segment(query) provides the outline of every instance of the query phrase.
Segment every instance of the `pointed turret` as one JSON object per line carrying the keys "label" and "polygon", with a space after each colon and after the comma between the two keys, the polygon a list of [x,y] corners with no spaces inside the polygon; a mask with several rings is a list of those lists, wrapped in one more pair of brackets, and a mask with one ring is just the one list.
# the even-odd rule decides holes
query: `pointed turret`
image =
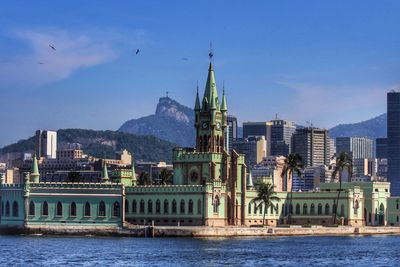
{"label": "pointed turret", "polygon": [[197,92],[196,97],[194,110],[197,111],[201,110],[200,109],[200,103],[199,98],[198,85],[197,87]]}
{"label": "pointed turret", "polygon": [[216,100],[214,96],[214,93],[212,92],[211,96],[210,100],[211,98],[210,106],[210,110],[216,110],[217,108]]}
{"label": "pointed turret", "polygon": [[249,189],[254,187],[253,182],[253,181],[251,173],[252,172],[248,173],[247,178],[247,188]]}
{"label": "pointed turret", "polygon": [[227,111],[227,106],[225,94],[225,90],[223,90],[223,93],[221,105],[221,110],[222,112]]}
{"label": "pointed turret", "polygon": [[[218,95],[215,78],[213,67],[211,61],[210,63],[208,72],[208,76],[206,85],[203,100],[203,105],[206,100],[210,105],[211,107],[213,100],[215,108],[217,108],[218,99]],[[207,109],[204,106],[203,107],[203,109]]]}
{"label": "pointed turret", "polygon": [[132,182],[132,186],[133,186],[137,185],[137,181],[135,169],[134,165],[134,161],[132,160],[131,166],[132,176],[131,175]]}
{"label": "pointed turret", "polygon": [[31,182],[35,183],[39,183],[39,179],[40,175],[39,173],[38,162],[36,156],[36,154],[35,153],[33,160],[31,172],[30,176],[31,180]]}
{"label": "pointed turret", "polygon": [[109,181],[108,171],[106,162],[104,162],[103,166],[102,175],[102,179],[104,183],[108,183]]}

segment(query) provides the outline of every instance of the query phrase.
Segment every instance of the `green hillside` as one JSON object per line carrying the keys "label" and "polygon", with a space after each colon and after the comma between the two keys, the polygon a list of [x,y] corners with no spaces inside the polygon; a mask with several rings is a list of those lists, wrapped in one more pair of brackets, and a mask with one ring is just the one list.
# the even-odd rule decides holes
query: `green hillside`
{"label": "green hillside", "polygon": [[[66,145],[69,143],[80,143],[84,152],[95,157],[100,157],[115,158],[115,152],[125,149],[134,154],[135,160],[150,161],[164,161],[171,162],[172,150],[176,145],[170,142],[151,136],[145,136],[137,135],[116,131],[100,131],[80,129],[62,129],[57,131],[59,147]],[[34,136],[29,138],[4,147],[0,150],[0,154],[12,152],[18,152],[33,151],[35,140]]]}

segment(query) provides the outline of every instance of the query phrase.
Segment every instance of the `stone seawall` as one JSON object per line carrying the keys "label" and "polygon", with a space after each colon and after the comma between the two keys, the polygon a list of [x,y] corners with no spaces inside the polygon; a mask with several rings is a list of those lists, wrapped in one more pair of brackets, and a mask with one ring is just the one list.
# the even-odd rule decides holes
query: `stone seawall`
{"label": "stone seawall", "polygon": [[151,237],[220,237],[245,237],[290,236],[335,236],[358,235],[400,235],[400,227],[353,227],[349,226],[329,227],[323,227],[319,226],[313,227],[300,227],[296,226],[288,227],[258,227],[254,228],[248,227],[216,227],[194,226],[173,226],[147,227],[139,226],[126,228],[110,227],[81,227],[71,226],[67,227],[53,226],[48,226],[44,227],[38,227],[18,228],[12,227],[4,228],[0,228],[0,234],[16,234],[39,235],[74,235],[83,236],[87,235],[100,236]]}
{"label": "stone seawall", "polygon": [[240,227],[155,227],[154,231],[156,236],[196,237],[246,237],[269,236],[300,236],[317,235],[321,236],[342,235],[366,235],[385,234],[400,235],[400,227],[360,227],[340,226],[338,227],[262,227],[258,228]]}

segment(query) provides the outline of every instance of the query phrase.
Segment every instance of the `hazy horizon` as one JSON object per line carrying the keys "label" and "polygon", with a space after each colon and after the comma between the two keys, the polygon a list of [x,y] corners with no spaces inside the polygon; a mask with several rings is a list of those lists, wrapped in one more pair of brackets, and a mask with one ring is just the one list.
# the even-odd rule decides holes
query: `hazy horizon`
{"label": "hazy horizon", "polygon": [[169,96],[185,106],[193,107],[197,80],[203,93],[207,73],[209,44],[213,44],[215,70],[218,89],[221,95],[224,82],[227,96],[228,112],[236,116],[240,122],[270,120],[278,113],[279,117],[303,124],[310,120],[314,126],[329,128],[340,123],[353,123],[366,120],[386,112],[386,92],[400,85],[400,30],[399,1],[376,2],[372,1],[337,1],[333,2],[309,1],[302,2],[284,1],[275,2],[257,1],[245,5],[235,1],[170,2],[150,1],[143,3],[123,1],[117,3],[69,1],[65,3],[47,1],[35,2],[18,2],[3,3],[0,12],[0,112],[3,126],[0,132],[0,147],[33,135],[36,129],[80,128],[102,130],[116,130],[127,120],[153,114],[159,98],[169,92]]}

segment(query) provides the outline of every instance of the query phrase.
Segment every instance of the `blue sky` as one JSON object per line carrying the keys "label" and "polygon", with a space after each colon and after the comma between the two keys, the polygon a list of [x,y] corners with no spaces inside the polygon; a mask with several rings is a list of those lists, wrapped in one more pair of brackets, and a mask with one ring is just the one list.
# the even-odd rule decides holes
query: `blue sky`
{"label": "blue sky", "polygon": [[[315,126],[330,127],[337,124],[361,121],[386,112],[386,92],[400,85],[400,1],[358,1],[98,1],[2,1],[0,8],[0,110],[2,121],[0,135],[0,146],[31,136],[36,129],[82,128],[101,129],[117,129],[124,121],[154,113],[158,98],[169,91],[171,97],[188,106],[193,106],[197,80],[203,90],[207,72],[209,42],[213,43],[216,77],[220,92],[225,81],[229,113],[236,115],[240,121],[256,121],[273,119],[278,112],[280,118],[294,120],[301,125],[310,120]],[[52,51],[47,44],[53,44],[58,51]],[[138,47],[141,51],[136,57],[134,52]]]}

